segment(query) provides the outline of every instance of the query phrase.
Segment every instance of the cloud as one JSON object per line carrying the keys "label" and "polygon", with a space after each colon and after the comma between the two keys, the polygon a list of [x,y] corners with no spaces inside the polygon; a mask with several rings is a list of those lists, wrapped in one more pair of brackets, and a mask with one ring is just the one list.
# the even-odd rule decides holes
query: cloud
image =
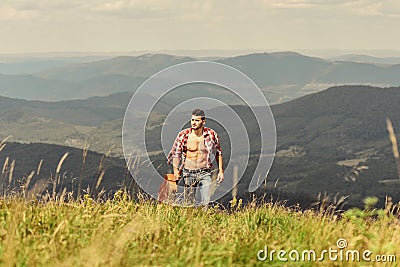
{"label": "cloud", "polygon": [[310,0],[262,0],[262,1],[267,7],[272,8],[283,9],[287,9],[310,8],[315,6],[314,2]]}
{"label": "cloud", "polygon": [[353,13],[357,15],[366,16],[374,16],[383,15],[381,11],[381,10],[383,3],[381,2],[365,0],[358,0],[356,1],[351,1],[344,4],[345,7],[347,8]]}
{"label": "cloud", "polygon": [[117,1],[103,1],[103,3],[97,4],[94,8],[94,10],[101,11],[105,11],[105,12],[109,11],[113,12],[114,11],[118,11],[126,9],[154,10],[158,10],[167,8],[170,3],[170,1],[164,0],[121,0]]}
{"label": "cloud", "polygon": [[213,14],[214,11],[218,11],[214,1],[210,0],[204,0],[202,1],[192,2],[189,4],[182,6],[182,9],[178,18],[184,21],[186,21],[190,22],[207,20],[209,22],[216,22],[221,21],[221,16],[217,14]]}
{"label": "cloud", "polygon": [[2,0],[3,6],[11,7],[18,10],[33,11],[37,12],[44,11],[42,12],[55,11],[60,11],[77,10],[85,6],[85,2],[80,0],[72,0],[68,1],[64,0],[56,0],[58,1],[50,0],[39,0],[35,1],[29,0],[20,0],[16,1],[8,0]]}
{"label": "cloud", "polygon": [[396,14],[400,14],[400,1],[396,0],[387,0],[383,1],[379,0],[240,0],[240,5],[251,4],[258,4],[271,9],[308,9],[321,10],[327,8],[333,12],[343,12],[350,13],[354,15],[365,16],[399,16]]}
{"label": "cloud", "polygon": [[35,11],[31,10],[20,10],[15,8],[11,6],[0,6],[0,21],[12,21],[25,20],[29,20],[35,17],[37,14]]}
{"label": "cloud", "polygon": [[397,0],[387,0],[383,1],[373,0],[355,0],[353,1],[348,1],[343,5],[354,14],[361,16],[370,16],[393,17],[400,17],[400,2]]}
{"label": "cloud", "polygon": [[179,4],[177,0],[119,0],[115,1],[105,0],[97,0],[96,3],[91,6],[88,5],[88,14],[95,19],[104,18],[104,16],[118,20],[122,19],[125,20],[142,20],[151,21],[149,20],[157,21],[176,18],[182,11],[182,5]]}
{"label": "cloud", "polygon": [[[297,48],[351,47],[395,47],[399,37],[394,32],[399,26],[400,0],[254,0],[204,0],[198,1],[174,0],[0,0],[0,33],[5,34],[12,32],[15,39],[24,40],[17,49],[11,41],[7,44],[3,39],[2,47],[3,51],[16,51],[27,45],[27,50],[42,49],[58,50],[79,49],[81,44],[84,49],[113,50],[147,49],[161,47],[190,47],[241,48],[252,47],[257,48],[266,47],[290,49],[293,45]],[[30,40],[37,40],[37,48],[30,48]],[[386,43],[382,42],[383,37],[392,41]],[[44,46],[40,40],[49,40]]]}
{"label": "cloud", "polygon": [[121,10],[124,6],[124,5],[123,1],[118,1],[116,2],[111,2],[103,3],[95,7],[94,10],[103,11],[114,11]]}
{"label": "cloud", "polygon": [[[231,2],[226,0],[220,2],[212,0],[193,1],[171,0],[119,0],[117,1],[102,1],[93,7],[91,8],[91,12],[100,16],[104,15],[113,16],[116,18],[128,18],[134,20],[143,20],[141,19],[151,20],[170,19],[179,21],[192,22],[202,21],[206,19],[209,21],[217,22],[222,20],[225,15],[213,14],[219,12],[222,14],[226,13],[225,6]],[[219,7],[216,9],[216,3],[219,3]]]}
{"label": "cloud", "polygon": [[218,11],[221,15],[216,14],[210,16],[215,7],[214,0],[191,1],[173,0],[75,0],[34,0],[2,0],[2,4],[0,4],[0,20],[27,20],[34,17],[39,21],[48,23],[75,20],[95,21],[108,20],[125,20],[136,21],[134,20],[154,21],[171,20],[193,22],[200,21],[207,17],[214,22],[225,18],[225,12],[223,7],[230,3],[228,0],[221,1]]}

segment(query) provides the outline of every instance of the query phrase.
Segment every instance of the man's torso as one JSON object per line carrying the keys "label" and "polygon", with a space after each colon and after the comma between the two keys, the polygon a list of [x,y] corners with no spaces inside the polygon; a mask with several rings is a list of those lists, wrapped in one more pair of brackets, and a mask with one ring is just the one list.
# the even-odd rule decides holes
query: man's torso
{"label": "man's torso", "polygon": [[198,136],[192,132],[188,135],[187,145],[186,158],[184,166],[186,170],[187,169],[192,170],[201,168],[205,168],[207,165],[207,154],[208,152],[204,144],[204,139],[203,135],[199,136]]}

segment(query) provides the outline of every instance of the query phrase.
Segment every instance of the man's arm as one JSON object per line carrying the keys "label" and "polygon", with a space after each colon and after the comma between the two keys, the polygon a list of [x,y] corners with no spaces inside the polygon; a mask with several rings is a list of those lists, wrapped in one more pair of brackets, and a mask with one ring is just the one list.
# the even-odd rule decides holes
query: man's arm
{"label": "man's arm", "polygon": [[180,158],[176,157],[173,157],[173,169],[175,181],[179,180],[180,179],[179,166],[180,162]]}
{"label": "man's arm", "polygon": [[175,140],[171,150],[168,156],[168,164],[171,164],[171,160],[172,161],[174,176],[175,181],[180,180],[179,167],[181,159],[182,151],[181,147],[182,137],[182,132],[178,134]]}
{"label": "man's arm", "polygon": [[222,154],[218,154],[217,158],[218,160],[218,166],[219,170],[217,180],[218,184],[219,183],[223,182],[224,178],[223,161]]}
{"label": "man's arm", "polygon": [[223,182],[224,178],[223,162],[222,151],[218,134],[215,131],[214,133],[214,137],[215,147],[217,155],[217,161],[219,170],[217,180],[218,184],[219,183]]}

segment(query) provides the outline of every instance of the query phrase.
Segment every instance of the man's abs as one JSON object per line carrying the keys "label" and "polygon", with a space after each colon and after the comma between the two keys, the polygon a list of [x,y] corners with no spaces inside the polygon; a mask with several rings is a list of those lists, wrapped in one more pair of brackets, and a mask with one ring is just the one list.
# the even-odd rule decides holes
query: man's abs
{"label": "man's abs", "polygon": [[187,151],[185,163],[185,169],[187,169],[191,170],[196,169],[203,168],[207,166],[207,155],[205,151],[205,153],[201,153],[204,151],[200,151],[192,152]]}
{"label": "man's abs", "polygon": [[196,169],[203,168],[207,166],[207,151],[205,148],[204,143],[204,139],[198,140],[194,140],[190,138],[189,138],[188,142],[186,155],[186,159],[184,167],[191,170]]}

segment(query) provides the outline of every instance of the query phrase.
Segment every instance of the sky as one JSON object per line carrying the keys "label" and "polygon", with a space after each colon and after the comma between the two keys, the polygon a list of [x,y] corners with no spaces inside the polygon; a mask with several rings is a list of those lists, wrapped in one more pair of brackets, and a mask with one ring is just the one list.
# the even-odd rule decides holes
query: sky
{"label": "sky", "polygon": [[182,50],[200,50],[209,49],[224,50],[285,51],[326,50],[367,51],[374,50],[400,50],[400,1],[396,0],[270,0],[205,0],[199,1],[177,0],[60,0],[1,0],[0,5],[0,54],[60,52],[104,52]]}

